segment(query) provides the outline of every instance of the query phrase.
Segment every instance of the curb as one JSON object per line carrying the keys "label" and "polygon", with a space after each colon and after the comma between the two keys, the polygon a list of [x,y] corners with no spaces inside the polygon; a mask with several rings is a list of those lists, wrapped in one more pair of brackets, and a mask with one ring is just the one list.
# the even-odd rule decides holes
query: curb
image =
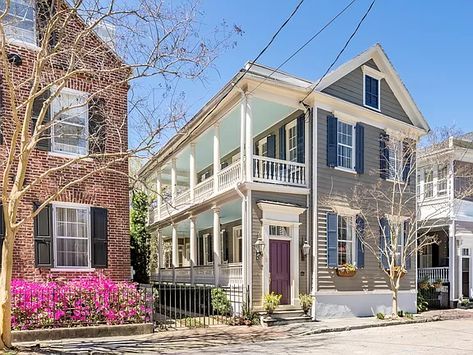
{"label": "curb", "polygon": [[401,320],[393,321],[389,321],[377,323],[369,324],[364,324],[349,326],[337,327],[316,329],[302,333],[297,334],[294,336],[304,336],[318,334],[340,332],[364,329],[371,328],[384,327],[400,325],[415,324],[442,321],[441,317],[431,317],[433,318],[428,318],[400,321]]}

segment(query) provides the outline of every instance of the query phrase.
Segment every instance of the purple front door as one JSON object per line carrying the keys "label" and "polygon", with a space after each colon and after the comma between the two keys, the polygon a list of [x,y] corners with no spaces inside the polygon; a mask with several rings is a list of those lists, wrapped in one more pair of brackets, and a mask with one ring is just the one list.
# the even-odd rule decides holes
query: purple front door
{"label": "purple front door", "polygon": [[282,295],[281,304],[290,304],[290,242],[281,240],[270,240],[270,252],[269,256],[270,270],[270,292]]}

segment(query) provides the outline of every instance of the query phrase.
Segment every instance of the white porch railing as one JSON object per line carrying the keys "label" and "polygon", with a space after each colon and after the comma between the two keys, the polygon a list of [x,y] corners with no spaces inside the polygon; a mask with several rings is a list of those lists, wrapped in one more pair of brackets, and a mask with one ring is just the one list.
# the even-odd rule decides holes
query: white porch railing
{"label": "white porch railing", "polygon": [[205,200],[213,194],[213,189],[214,183],[213,185],[214,180],[212,176],[196,185],[194,191],[194,201],[195,203],[199,203]]}
{"label": "white porch railing", "polygon": [[213,265],[209,265],[205,266],[196,266],[193,268],[194,276],[194,282],[196,283],[209,284],[214,284],[215,282]]}
{"label": "white porch railing", "polygon": [[189,267],[178,267],[180,268],[175,268],[175,280],[176,282],[189,283],[191,282],[191,268]]}
{"label": "white porch railing", "polygon": [[254,180],[257,181],[296,186],[306,186],[305,171],[306,168],[304,163],[293,162],[289,161],[259,156],[253,156],[253,170]]}
{"label": "white porch railing", "polygon": [[174,273],[173,269],[160,269],[159,272],[159,277],[160,281],[171,282],[175,281],[174,280]]}
{"label": "white porch railing", "polygon": [[440,279],[444,282],[448,282],[448,278],[449,268],[447,267],[430,267],[428,268],[418,268],[418,279],[419,281],[423,280],[427,278],[428,279],[430,283],[432,283]]}
{"label": "white porch railing", "polygon": [[225,168],[218,173],[218,187],[219,191],[223,191],[231,187],[240,180],[240,173],[241,165],[240,160],[230,165]]}
{"label": "white porch railing", "polygon": [[176,207],[191,203],[190,202],[190,191],[189,189],[187,190],[182,192],[176,196],[175,201],[175,205]]}
{"label": "white porch railing", "polygon": [[242,268],[242,264],[240,263],[232,263],[230,264],[222,264],[220,270],[220,284],[225,286],[230,285],[241,284],[243,283]]}

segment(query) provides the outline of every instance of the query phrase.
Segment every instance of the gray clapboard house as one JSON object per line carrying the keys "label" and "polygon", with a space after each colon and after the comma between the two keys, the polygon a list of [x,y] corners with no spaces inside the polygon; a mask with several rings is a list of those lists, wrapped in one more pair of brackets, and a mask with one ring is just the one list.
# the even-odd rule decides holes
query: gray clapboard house
{"label": "gray clapboard house", "polygon": [[[316,296],[315,310],[320,318],[348,315],[370,315],[378,310],[389,310],[391,297],[384,277],[375,258],[364,251],[357,242],[355,230],[357,212],[348,201],[342,201],[347,189],[357,184],[371,184],[382,177],[372,172],[380,167],[380,136],[387,132],[401,137],[407,132],[416,139],[425,134],[429,127],[380,46],[375,45],[326,76],[314,90],[301,102],[315,83],[258,64],[248,65],[235,75],[140,172],[141,178],[158,193],[149,217],[149,228],[158,238],[159,266],[153,275],[156,280],[179,283],[227,285],[243,285],[249,289],[251,307],[261,309],[264,295],[273,291],[282,295],[282,309],[299,308],[299,293],[308,293]],[[415,272],[409,272],[402,282],[400,297],[402,310],[416,310]],[[336,267],[347,262],[358,266],[357,274],[350,278],[337,276]],[[327,205],[320,196],[329,189],[333,196],[340,195],[341,202]],[[223,98],[218,108],[208,113]]]}

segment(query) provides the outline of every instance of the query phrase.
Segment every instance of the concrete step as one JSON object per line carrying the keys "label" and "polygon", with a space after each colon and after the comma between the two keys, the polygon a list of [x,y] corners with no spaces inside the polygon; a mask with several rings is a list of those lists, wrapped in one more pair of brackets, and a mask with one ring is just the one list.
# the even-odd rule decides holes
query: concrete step
{"label": "concrete step", "polygon": [[303,311],[299,309],[294,310],[284,310],[276,311],[269,317],[263,312],[260,313],[261,324],[268,327],[270,326],[291,324],[296,323],[309,322],[313,319],[309,316],[304,315]]}

